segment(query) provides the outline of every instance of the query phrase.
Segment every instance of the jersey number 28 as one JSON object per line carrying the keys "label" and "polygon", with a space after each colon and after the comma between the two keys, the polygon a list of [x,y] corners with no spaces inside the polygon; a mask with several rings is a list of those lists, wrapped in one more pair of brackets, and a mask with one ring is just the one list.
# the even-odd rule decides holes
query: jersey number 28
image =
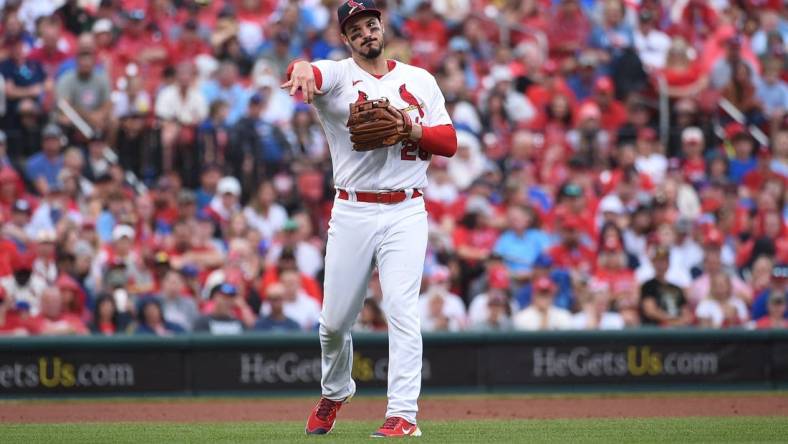
{"label": "jersey number 28", "polygon": [[431,154],[420,148],[416,142],[412,141],[404,142],[401,151],[401,160],[414,161],[418,159],[425,161],[429,161],[431,157]]}

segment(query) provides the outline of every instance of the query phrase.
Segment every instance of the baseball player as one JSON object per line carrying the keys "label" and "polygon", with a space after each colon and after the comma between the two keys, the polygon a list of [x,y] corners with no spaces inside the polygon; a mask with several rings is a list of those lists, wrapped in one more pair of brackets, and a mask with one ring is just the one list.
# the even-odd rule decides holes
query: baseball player
{"label": "baseball player", "polygon": [[452,156],[456,150],[456,134],[446,109],[443,96],[433,76],[422,69],[382,57],[385,31],[379,11],[372,0],[345,1],[337,11],[342,40],[353,55],[341,61],[293,62],[288,70],[288,81],[281,86],[292,94],[301,89],[305,103],[313,103],[326,134],[332,159],[334,181],[337,191],[329,225],[325,265],[324,299],[319,328],[322,354],[322,397],[309,417],[306,426],[306,434],[327,434],[333,429],[337,412],[355,393],[355,384],[351,377],[353,351],[350,330],[361,309],[372,269],[377,264],[383,295],[383,308],[389,324],[388,403],[385,422],[372,436],[419,436],[421,432],[416,424],[417,404],[421,382],[422,354],[418,299],[427,242],[427,216],[422,196],[427,183],[426,172],[431,155]]}

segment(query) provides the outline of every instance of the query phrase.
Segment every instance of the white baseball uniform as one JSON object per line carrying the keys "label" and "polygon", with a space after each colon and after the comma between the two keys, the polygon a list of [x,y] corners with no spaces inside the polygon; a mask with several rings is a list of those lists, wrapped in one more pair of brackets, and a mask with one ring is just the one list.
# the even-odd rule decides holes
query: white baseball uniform
{"label": "white baseball uniform", "polygon": [[[336,188],[347,191],[349,200],[336,198],[329,224],[325,266],[324,298],[319,330],[322,349],[322,396],[334,400],[342,400],[355,393],[355,384],[351,377],[353,351],[350,330],[361,309],[373,265],[378,265],[383,296],[383,307],[389,327],[388,404],[386,417],[398,416],[416,424],[417,404],[421,382],[422,354],[418,299],[427,242],[427,216],[422,197],[412,198],[414,190],[427,186],[426,172],[430,156],[411,142],[365,152],[353,152],[348,126],[350,104],[360,100],[387,98],[394,107],[407,110],[413,122],[426,126],[451,124],[440,89],[432,75],[420,68],[396,62],[388,73],[378,78],[361,69],[351,57],[340,61],[323,60],[312,64],[320,70],[322,96],[317,96],[314,102],[329,144]],[[403,202],[392,204],[368,203],[356,201],[356,191],[375,192],[405,190],[407,197]]]}

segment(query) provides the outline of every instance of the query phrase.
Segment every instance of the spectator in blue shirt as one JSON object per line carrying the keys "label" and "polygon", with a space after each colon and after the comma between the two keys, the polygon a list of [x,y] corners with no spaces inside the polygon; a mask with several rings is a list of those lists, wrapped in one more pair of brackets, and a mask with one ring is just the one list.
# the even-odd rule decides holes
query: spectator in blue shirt
{"label": "spectator in blue shirt", "polygon": [[769,59],[765,64],[763,76],[757,83],[757,97],[762,102],[765,113],[769,116],[774,117],[782,116],[788,109],[788,86],[780,77],[782,62],[780,59]]}
{"label": "spectator in blue shirt", "polygon": [[735,152],[735,156],[729,160],[729,178],[733,183],[740,184],[744,176],[750,171],[756,168],[757,164],[757,160],[753,155],[754,142],[743,126],[736,124],[730,126],[735,128],[733,134],[731,134],[731,142]]}
{"label": "spectator in blue shirt", "polygon": [[217,72],[216,79],[207,80],[203,85],[201,89],[204,96],[210,105],[218,100],[222,100],[229,105],[229,110],[225,122],[228,125],[233,125],[242,117],[246,111],[250,94],[239,82],[239,74],[237,65],[231,61],[227,61],[222,63]]}
{"label": "spectator in blue shirt", "polygon": [[17,108],[20,101],[27,98],[32,99],[39,103],[44,91],[44,83],[46,76],[43,67],[39,62],[26,59],[27,44],[21,36],[13,38],[7,45],[10,49],[10,57],[0,63],[0,74],[4,78],[7,106],[5,118],[6,128],[17,123]]}
{"label": "spectator in blue shirt", "polygon": [[550,246],[549,237],[544,231],[538,228],[538,221],[536,213],[532,208],[518,205],[509,207],[507,216],[509,227],[500,237],[494,247],[493,251],[504,259],[505,264],[514,278],[520,280],[528,277],[536,257]]}
{"label": "spectator in blue shirt", "polygon": [[285,290],[282,284],[276,283],[269,286],[266,295],[266,301],[270,306],[270,314],[267,316],[261,316],[254,326],[254,330],[259,331],[299,331],[301,328],[297,322],[287,317],[284,313],[284,304]]}
{"label": "spectator in blue shirt", "polygon": [[573,309],[574,298],[571,279],[569,274],[566,270],[558,268],[552,270],[553,262],[548,254],[542,253],[536,259],[534,263],[530,282],[522,287],[515,295],[515,300],[521,310],[530,305],[533,293],[533,283],[540,277],[544,276],[549,278],[553,283],[556,289],[554,297],[553,305],[562,308],[569,310]]}
{"label": "spectator in blue shirt", "polygon": [[28,161],[26,167],[26,173],[29,180],[35,184],[40,194],[45,194],[48,187],[56,186],[58,176],[63,167],[63,156],[61,152],[64,137],[60,128],[54,124],[48,124],[44,129],[42,133],[42,151],[32,156]]}

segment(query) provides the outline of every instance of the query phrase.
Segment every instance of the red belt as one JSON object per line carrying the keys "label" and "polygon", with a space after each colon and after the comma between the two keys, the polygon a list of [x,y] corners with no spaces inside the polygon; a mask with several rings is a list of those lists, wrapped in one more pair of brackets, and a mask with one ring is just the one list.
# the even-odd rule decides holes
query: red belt
{"label": "red belt", "polygon": [[[377,193],[373,192],[356,192],[356,201],[360,202],[371,203],[392,204],[402,202],[407,199],[407,193],[403,190],[399,190],[397,191],[381,192]],[[350,197],[347,191],[340,189],[338,191],[338,199],[349,200]],[[423,195],[419,190],[414,190],[411,198],[417,198]]]}

